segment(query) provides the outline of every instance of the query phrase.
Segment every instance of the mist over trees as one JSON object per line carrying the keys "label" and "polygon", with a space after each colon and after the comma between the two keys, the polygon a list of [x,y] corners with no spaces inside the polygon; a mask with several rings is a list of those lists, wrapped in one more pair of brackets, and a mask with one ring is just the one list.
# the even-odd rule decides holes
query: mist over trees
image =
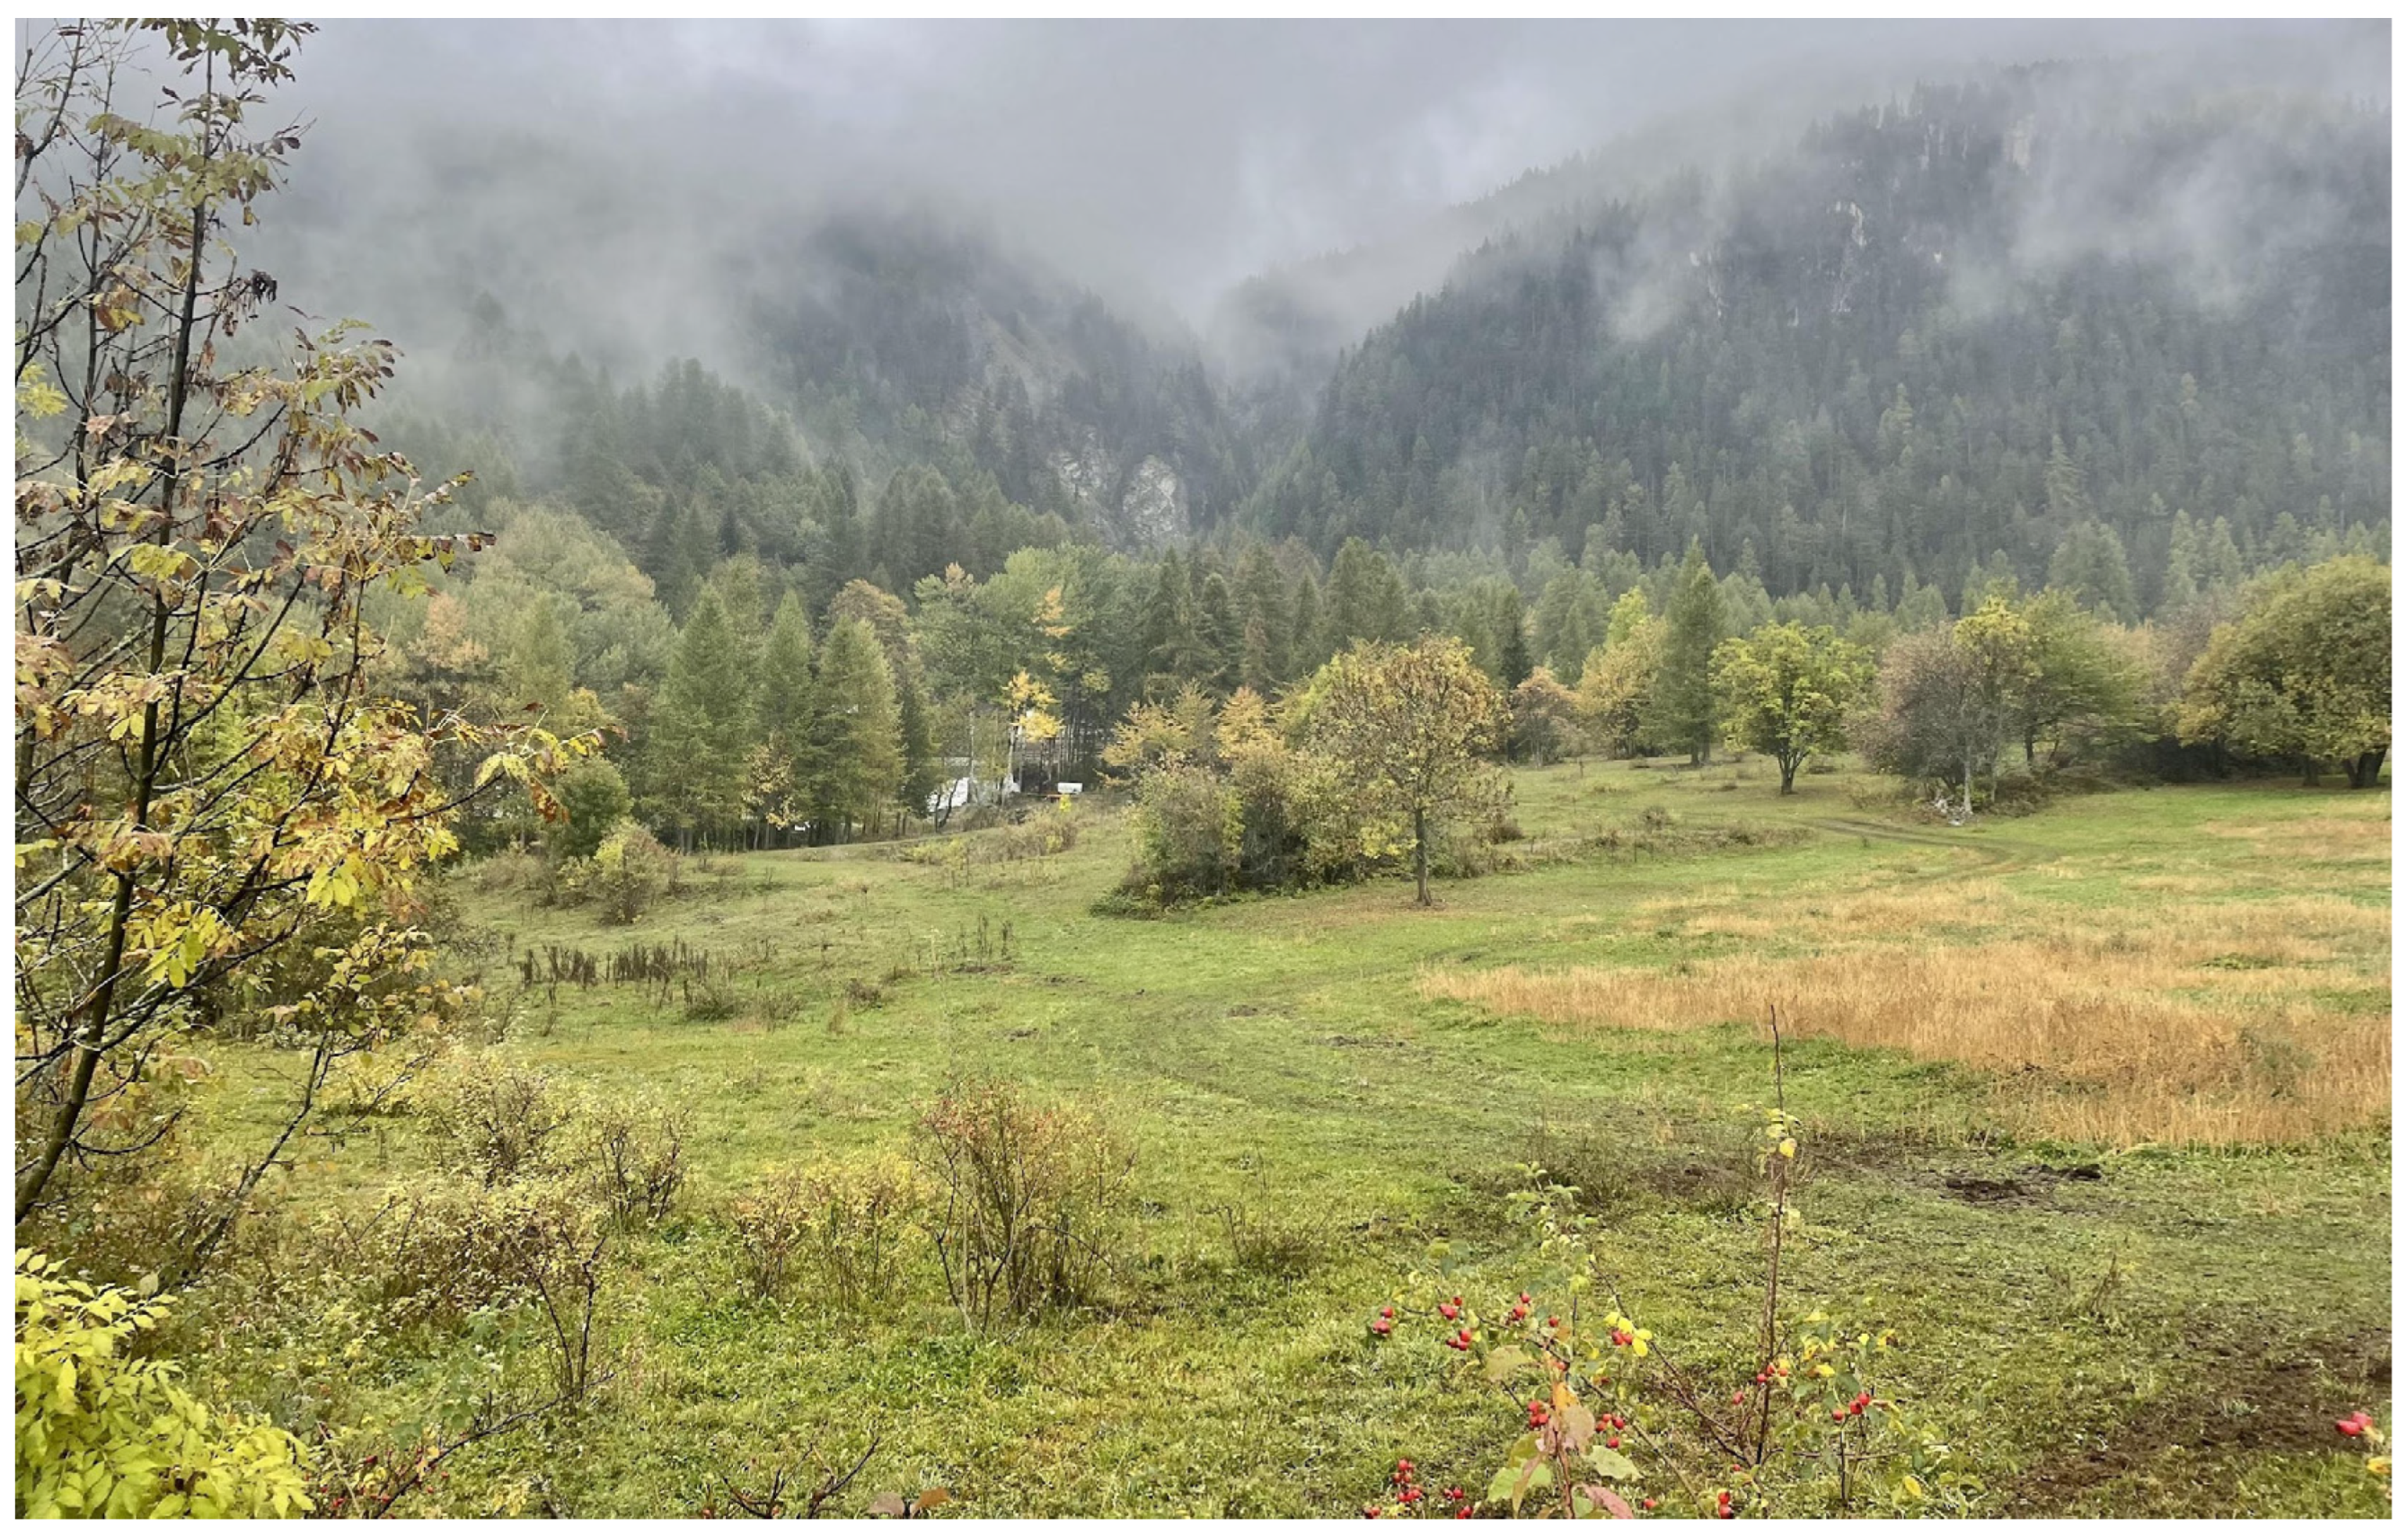
{"label": "mist over trees", "polygon": [[[1212,1459],[1236,1439],[1184,1442],[1205,1371],[1242,1388],[1261,1359],[1347,1361],[1320,1285],[1353,1288],[1367,1233],[1440,1221],[1494,1174],[1555,1281],[1589,1216],[1523,1187],[1559,1152],[1669,1212],[1725,1211],[1731,1184],[1673,1144],[1660,1087],[1685,1022],[1723,1072],[1766,987],[1879,1002],[1748,1112],[1772,1198],[1753,1459],[1824,1463],[1766,1434],[1794,1355],[1799,1429],[1836,1451],[1837,1509],[1886,1465],[1901,1513],[2027,1492],[1919,1430],[1820,1311],[1781,1334],[1793,1101],[1905,1104],[1917,1145],[1944,1143],[2033,1183],[1947,1180],[1967,1196],[2047,1199],[2107,1174],[2003,1159],[2039,1144],[2381,1133],[2372,874],[2339,897],[2304,882],[2372,858],[2304,860],[2258,954],[2172,929],[2218,925],[2211,868],[2254,882],[2309,837],[2368,840],[2371,816],[2106,818],[2085,913],[2003,880],[2078,871],[2070,854],[1957,868],[1848,862],[1843,842],[1978,840],[1897,824],[2014,812],[2075,791],[2255,774],[2379,790],[2390,743],[2388,109],[2310,69],[2235,93],[2158,63],[1990,67],[1833,110],[1689,161],[1589,154],[1223,294],[1210,343],[1186,329],[1231,251],[1292,260],[1326,208],[1282,221],[1277,138],[1147,165],[1115,211],[1198,202],[1256,221],[1186,256],[1182,317],[1126,267],[1177,228],[1076,262],[1080,232],[919,186],[865,194],[890,160],[810,179],[785,167],[925,84],[924,58],[805,90],[772,56],[753,89],[830,107],[822,136],[698,136],[726,165],[623,133],[625,165],[536,131],[444,137],[433,172],[385,142],[367,215],[292,198],[302,237],[262,242],[316,282],[403,293],[423,366],[362,321],[320,319],[251,259],[306,134],[280,125],[305,22],[92,22],[28,25],[18,108],[16,1044],[20,1513],[821,1512],[881,1451],[916,1491],[867,1508],[910,1516],[1049,1486],[1101,1402],[1117,1427]],[[1554,1406],[1507,1393],[1521,1441],[1485,1499],[1451,1488],[1457,1514],[1519,1508],[1551,1456],[1562,1513],[1633,1512],[1570,1458],[1635,1380],[1693,1413],[1708,1473],[1750,1438],[1673,1368],[1651,1378],[1574,1370],[1602,1356],[1526,1290],[1480,1344],[1489,1390],[1540,1370]],[[1340,1098],[1296,1184],[1135,1181],[1114,1097],[1278,1133]],[[1424,1501],[1409,1458],[1292,1412],[1330,1457],[1154,1478],[1182,1513],[1324,1500],[1368,1455],[1402,1513]],[[1715,955],[1699,941],[1768,929],[1661,864],[1842,829],[1810,860],[1800,953]],[[1419,1006],[1605,981],[1620,995],[1570,1023],[1657,1023],[1641,1057],[1527,1029],[1492,1071],[1503,1025],[1442,1062]],[[1471,125],[1350,95],[1420,131],[1380,147],[1446,196],[1492,186],[1497,144],[1549,139],[1536,117]],[[1041,1448],[1000,1482],[951,1404],[1070,1318],[1045,1393],[1002,1392],[982,1431]],[[1963,965],[1895,940],[1884,874],[1981,912]],[[790,1386],[858,1413],[866,1449],[767,1435],[754,1407]],[[2039,1413],[2129,1328],[2072,1329],[2023,1364]],[[1607,1149],[1603,1121],[1550,1128],[1559,1085],[1584,1116],[1628,1083],[1662,1144]],[[1169,140],[1185,61],[1156,46],[1132,139]],[[1769,1513],[1786,1472],[1685,1487],[1698,1513]],[[1169,907],[1386,881],[1345,901],[1162,919]],[[892,1120],[902,1148],[752,1166],[771,1143],[850,1142]],[[2081,932],[2115,891],[2182,893],[2159,922]],[[1200,1307],[1256,1307],[1240,1342],[1168,1329]],[[968,1073],[1065,1068],[1076,1107]],[[1312,1222],[1274,1215],[1297,1186],[1376,1201]],[[918,1397],[820,1363],[912,1357]],[[2282,783],[2111,802],[2314,800]],[[1639,1499],[1638,1463],[1605,1437],[1582,1463]],[[1617,850],[1640,921],[1595,914]],[[524,1475],[453,1453],[525,1434]],[[1527,869],[1502,906],[1439,884]],[[1657,789],[1741,811],[1679,827]],[[964,106],[953,127],[1010,139],[1029,124]],[[1614,1313],[1600,1341],[1637,1362],[1652,1335]],[[1527,1145],[1457,1132],[1536,1109]],[[1063,81],[1027,35],[979,45]],[[1980,1038],[1936,1073],[1928,1021]],[[1612,963],[1488,968],[1518,946]],[[2039,966],[2083,972],[2028,1001],[2012,983]],[[645,122],[713,124],[631,90]]]}

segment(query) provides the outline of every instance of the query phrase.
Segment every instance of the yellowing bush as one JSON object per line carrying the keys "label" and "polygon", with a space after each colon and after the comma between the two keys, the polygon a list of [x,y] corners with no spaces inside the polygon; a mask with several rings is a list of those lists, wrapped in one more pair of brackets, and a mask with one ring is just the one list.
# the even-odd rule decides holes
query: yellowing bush
{"label": "yellowing bush", "polygon": [[20,1251],[16,1264],[16,1513],[22,1517],[254,1517],[296,1515],[310,1511],[301,1444],[292,1435],[264,1423],[221,1413],[175,1386],[173,1366],[127,1356],[136,1333],[152,1329],[168,1301],[65,1278],[41,1255]]}
{"label": "yellowing bush", "polygon": [[807,1272],[820,1283],[823,1295],[848,1308],[858,1308],[889,1292],[899,1273],[902,1244],[925,1199],[925,1185],[911,1163],[891,1153],[844,1160],[823,1159],[806,1167],[779,1169],[733,1203],[732,1213],[745,1275],[757,1295],[775,1296]]}

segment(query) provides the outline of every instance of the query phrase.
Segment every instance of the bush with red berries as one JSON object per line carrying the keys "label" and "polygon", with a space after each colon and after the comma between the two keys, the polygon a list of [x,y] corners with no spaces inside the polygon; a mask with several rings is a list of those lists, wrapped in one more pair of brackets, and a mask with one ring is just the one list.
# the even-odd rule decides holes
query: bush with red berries
{"label": "bush with red berries", "polygon": [[[1447,1501],[1443,1513],[1633,1517],[1660,1513],[1722,1518],[1756,1514],[1959,1513],[1979,1486],[1942,1439],[1912,1420],[1876,1378],[1897,1340],[1889,1333],[1848,1328],[1819,1311],[1793,1319],[1782,1306],[1780,1257],[1784,1234],[1795,1222],[1788,1184],[1798,1149],[1799,1122],[1777,1105],[1762,1112],[1768,1258],[1753,1335],[1734,1352],[1748,1361],[1735,1372],[1685,1364],[1627,1313],[1599,1254],[1595,1218],[1577,1212],[1576,1193],[1529,1167],[1531,1187],[1510,1198],[1539,1236],[1539,1253],[1556,1281],[1487,1303],[1450,1283],[1443,1242],[1432,1250],[1439,1266],[1368,1323],[1374,1341],[1394,1344],[1401,1312],[1464,1362],[1465,1371],[1510,1404],[1522,1430],[1479,1498]],[[1366,1513],[1419,1515],[1440,1511],[1412,1489],[1412,1462],[1400,1462],[1387,1499]]]}

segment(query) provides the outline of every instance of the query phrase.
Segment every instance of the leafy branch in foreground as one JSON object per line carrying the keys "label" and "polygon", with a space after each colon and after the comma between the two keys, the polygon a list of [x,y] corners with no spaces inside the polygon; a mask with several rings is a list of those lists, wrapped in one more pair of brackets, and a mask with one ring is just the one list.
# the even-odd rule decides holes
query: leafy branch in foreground
{"label": "leafy branch in foreground", "polygon": [[[307,1054],[290,1116],[231,1182],[175,1267],[196,1266],[309,1113],[335,1061],[459,999],[425,976],[429,939],[415,924],[414,878],[457,847],[449,823],[466,797],[507,780],[551,810],[542,780],[595,742],[421,712],[376,693],[370,674],[382,648],[363,612],[369,592],[423,593],[424,570],[482,542],[420,529],[453,487],[428,487],[351,418],[392,377],[391,343],[356,339],[356,323],[293,331],[283,358],[249,333],[278,293],[272,277],[240,268],[224,237],[277,182],[298,130],[253,131],[249,122],[308,29],[280,22],[91,23],[62,28],[33,60],[20,105],[20,205],[39,210],[18,225],[16,638],[17,1224],[65,1199],[78,1173],[159,1144],[178,1114],[158,1064],[182,1040],[238,1015]],[[177,69],[161,122],[122,116],[118,97],[163,50]],[[466,796],[446,788],[439,754],[486,753]]]}

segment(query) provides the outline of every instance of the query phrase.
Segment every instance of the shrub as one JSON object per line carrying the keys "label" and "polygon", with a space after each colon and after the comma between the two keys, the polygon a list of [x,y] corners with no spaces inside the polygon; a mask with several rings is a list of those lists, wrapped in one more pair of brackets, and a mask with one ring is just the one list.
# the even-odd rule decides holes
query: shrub
{"label": "shrub", "polygon": [[488,1187],[510,1182],[545,1164],[556,1138],[571,1119],[570,1106],[544,1073],[487,1053],[462,1057],[450,1073],[427,1092],[426,1120],[439,1165],[476,1176]]}
{"label": "shrub", "polygon": [[682,1153],[691,1117],[684,1112],[655,1105],[603,1103],[592,1107],[583,1114],[576,1155],[588,1185],[615,1224],[656,1223],[668,1217],[687,1176]]}
{"label": "shrub", "polygon": [[554,1346],[558,1383],[563,1396],[580,1399],[592,1385],[591,1351],[605,1271],[608,1233],[592,1204],[574,1187],[554,1180],[538,1180],[488,1191],[480,1212],[494,1237],[505,1277],[531,1298],[545,1320]]}
{"label": "shrub", "polygon": [[22,1517],[249,1517],[294,1514],[311,1510],[301,1445],[292,1435],[266,1423],[220,1413],[178,1387],[172,1365],[128,1356],[137,1334],[154,1328],[169,1301],[62,1277],[45,1255],[21,1251],[16,1262],[16,1513]]}
{"label": "shrub", "polygon": [[767,1299],[780,1295],[797,1267],[810,1235],[810,1211],[798,1174],[776,1171],[731,1202],[730,1222],[736,1236],[738,1264],[749,1289],[756,1296]]}
{"label": "shrub", "polygon": [[776,1296],[805,1269],[818,1281],[821,1295],[848,1309],[861,1309],[890,1291],[899,1272],[903,1239],[925,1201],[925,1185],[910,1161],[891,1153],[846,1160],[824,1159],[801,1169],[779,1169],[735,1203],[735,1225],[747,1278],[757,1295]]}
{"label": "shrub", "polygon": [[1111,1269],[1127,1212],[1133,1155],[1096,1117],[1075,1108],[1037,1106],[1015,1085],[966,1080],[950,1085],[920,1116],[918,1155],[932,1184],[927,1218],[952,1299],[967,1317],[982,1325],[998,1313],[1025,1316],[1092,1298],[1096,1282]]}
{"label": "shrub", "polygon": [[534,854],[517,849],[504,849],[477,862],[468,875],[480,890],[491,894],[537,889],[547,878],[547,861]]}
{"label": "shrub", "polygon": [[1796,1319],[1784,1311],[1783,1237],[1798,1221],[1791,1200],[1801,1124],[1780,1101],[1780,1034],[1773,1032],[1775,1104],[1762,1109],[1752,1134],[1763,1215],[1764,1278],[1742,1314],[1747,1336],[1675,1364],[1651,1331],[1623,1313],[1603,1223],[1577,1210],[1580,1192],[1536,1164],[1520,1169],[1534,1185],[1510,1197],[1535,1232],[1543,1270],[1528,1290],[1466,1298],[1472,1283],[1454,1272],[1447,1242],[1432,1244],[1435,1267],[1367,1323],[1373,1342],[1387,1342],[1418,1315],[1437,1322],[1438,1343],[1476,1366],[1466,1384],[1485,1398],[1502,1389],[1525,1429],[1482,1493],[1455,1486],[1434,1499],[1418,1482],[1412,1460],[1398,1460],[1384,1502],[1366,1506],[1366,1514],[1490,1513],[1632,1517],[1669,1499],[1667,1513],[1733,1519],[1742,1514],[1961,1513],[1982,1485],[1959,1463],[1955,1448],[1880,1389],[1896,1339],[1886,1331],[1851,1329],[1819,1310]]}
{"label": "shrub", "polygon": [[415,1106],[415,1088],[428,1071],[439,1062],[450,1046],[450,1037],[435,1028],[416,1030],[344,1058],[331,1077],[329,1109],[334,1112],[362,1117],[395,1115],[407,1112]]}
{"label": "shrub", "polygon": [[595,901],[606,923],[632,924],[659,900],[677,891],[681,876],[680,859],[636,822],[623,819],[597,848],[582,885]]}
{"label": "shrub", "polygon": [[1307,868],[1306,835],[1297,797],[1298,768],[1297,756],[1273,741],[1249,743],[1231,753],[1228,781],[1238,801],[1240,831],[1235,861],[1238,883],[1251,889],[1282,889],[1302,882]]}
{"label": "shrub", "polygon": [[567,819],[546,825],[546,844],[557,858],[592,858],[619,823],[627,818],[633,803],[627,785],[618,768],[601,757],[587,757],[558,777],[552,784],[553,793]]}
{"label": "shrub", "polygon": [[1139,796],[1140,869],[1146,891],[1158,904],[1217,895],[1229,889],[1243,837],[1239,796],[1218,776],[1204,768],[1180,766],[1159,768],[1143,780]]}
{"label": "shrub", "polygon": [[590,1382],[590,1345],[602,1282],[607,1234],[601,1213],[585,1190],[564,1177],[535,1177],[502,1185],[481,1185],[465,1178],[420,1179],[393,1195],[368,1221],[343,1229],[346,1271],[360,1275],[384,1313],[401,1325],[454,1326],[488,1307],[533,1301],[541,1312],[555,1349],[555,1365],[564,1394],[580,1396]]}

